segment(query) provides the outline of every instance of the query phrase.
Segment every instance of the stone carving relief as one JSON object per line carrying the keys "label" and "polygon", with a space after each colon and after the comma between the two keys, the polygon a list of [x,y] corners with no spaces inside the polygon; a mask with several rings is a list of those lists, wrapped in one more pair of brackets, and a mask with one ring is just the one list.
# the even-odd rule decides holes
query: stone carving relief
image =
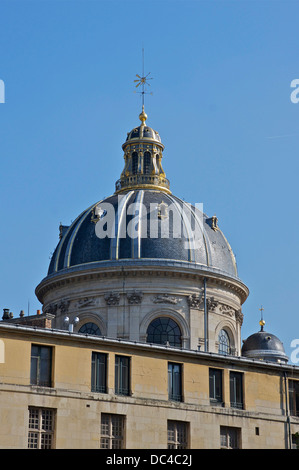
{"label": "stone carving relief", "polygon": [[172,296],[166,293],[167,294],[159,294],[154,297],[153,302],[156,303],[163,303],[176,304],[182,300],[176,297],[177,296]]}
{"label": "stone carving relief", "polygon": [[95,298],[82,298],[84,299],[80,299],[77,304],[77,307],[81,309],[83,308],[92,307],[96,305],[96,301]]}
{"label": "stone carving relief", "polygon": [[197,309],[199,309],[201,305],[202,301],[202,295],[190,294],[187,298],[188,306],[189,304],[190,308]]}
{"label": "stone carving relief", "polygon": [[117,293],[109,292],[111,293],[106,293],[104,296],[105,300],[107,305],[118,305],[120,300],[120,295],[121,294]]}
{"label": "stone carving relief", "polygon": [[128,303],[132,305],[136,304],[140,304],[142,300],[143,294],[142,292],[138,291],[134,291],[132,292],[127,294]]}
{"label": "stone carving relief", "polygon": [[209,311],[215,311],[215,310],[219,303],[217,302],[219,301],[215,301],[214,297],[209,297],[211,298],[207,298],[206,303],[207,301],[207,307]]}
{"label": "stone carving relief", "polygon": [[44,307],[44,311],[47,313],[49,313],[53,315],[56,315],[58,306],[57,304],[49,304],[45,309]]}
{"label": "stone carving relief", "polygon": [[62,300],[58,306],[58,307],[60,310],[62,314],[66,314],[67,313],[69,309],[70,301],[68,300]]}
{"label": "stone carving relief", "polygon": [[223,304],[221,304],[219,308],[220,312],[228,315],[232,317],[235,313],[235,310],[231,307],[227,305]]}
{"label": "stone carving relief", "polygon": [[242,326],[243,322],[243,318],[244,316],[241,310],[239,310],[235,312],[236,321],[241,324],[239,325]]}

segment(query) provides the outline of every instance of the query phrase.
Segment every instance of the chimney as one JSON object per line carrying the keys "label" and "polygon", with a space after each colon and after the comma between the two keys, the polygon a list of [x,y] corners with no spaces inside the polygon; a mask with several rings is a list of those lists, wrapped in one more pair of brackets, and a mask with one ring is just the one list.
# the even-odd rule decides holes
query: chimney
{"label": "chimney", "polygon": [[10,318],[9,309],[5,308],[3,310],[3,314],[2,319],[5,320],[9,319]]}

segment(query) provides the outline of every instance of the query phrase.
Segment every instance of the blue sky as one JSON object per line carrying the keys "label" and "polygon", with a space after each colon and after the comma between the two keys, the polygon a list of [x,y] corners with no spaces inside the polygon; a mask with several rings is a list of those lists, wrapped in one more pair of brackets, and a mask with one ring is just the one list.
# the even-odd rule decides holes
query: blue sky
{"label": "blue sky", "polygon": [[191,203],[203,203],[205,212],[211,216],[215,214],[236,255],[240,278],[250,288],[250,295],[243,307],[244,319],[242,330],[243,339],[259,329],[260,305],[264,306],[265,329],[280,337],[289,356],[291,340],[299,337],[297,305],[298,285],[298,189],[299,105],[291,102],[291,81],[299,78],[298,1],[276,0],[244,1],[154,0],[10,1],[0,0],[0,78],[5,84],[5,103],[0,103],[0,173],[1,177],[0,236],[0,309],[9,308],[17,316],[30,305],[31,314],[41,307],[34,294],[35,287],[46,275],[51,255],[58,241],[58,224],[69,225],[81,211],[114,191],[114,185],[123,168],[122,144],[128,131],[137,125],[141,104],[140,96],[134,93],[134,76],[142,71],[142,47],[145,51],[145,72],[151,72],[153,96],[146,96],[147,123],[159,131],[165,147],[163,165],[174,194]]}

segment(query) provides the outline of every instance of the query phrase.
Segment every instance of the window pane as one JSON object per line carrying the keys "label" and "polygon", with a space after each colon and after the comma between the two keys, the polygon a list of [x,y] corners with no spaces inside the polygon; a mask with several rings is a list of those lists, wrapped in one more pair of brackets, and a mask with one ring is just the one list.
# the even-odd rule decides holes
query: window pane
{"label": "window pane", "polygon": [[182,390],[181,379],[182,381],[181,372],[181,365],[179,364],[169,363],[168,366],[168,380],[169,394],[169,398],[172,400],[178,401],[182,401]]}
{"label": "window pane", "polygon": [[30,381],[31,385],[37,385],[51,387],[51,379],[52,357],[52,347],[32,345],[31,354],[31,362]]}
{"label": "window pane", "polygon": [[30,380],[30,384],[33,385],[37,385],[38,383],[38,370],[39,358],[35,356],[31,356],[31,363]]}
{"label": "window pane", "polygon": [[115,356],[115,393],[122,395],[129,395],[129,388],[130,384],[129,379],[130,370],[129,369],[129,362],[130,358],[123,356]]}
{"label": "window pane", "polygon": [[83,324],[79,330],[79,333],[83,333],[87,334],[100,336],[102,335],[101,332],[100,328],[94,323],[90,322]]}
{"label": "window pane", "polygon": [[28,434],[28,448],[38,449],[38,433],[30,432]]}
{"label": "window pane", "polygon": [[107,393],[107,379],[106,381],[107,374],[106,372],[107,358],[106,354],[92,352],[92,370],[91,387],[92,391],[96,392]]}
{"label": "window pane", "polygon": [[150,152],[145,152],[144,155],[144,174],[149,174],[150,172],[151,159],[151,155]]}
{"label": "window pane", "polygon": [[222,403],[223,399],[222,398],[222,371],[217,369],[210,369],[209,374],[209,379],[210,395],[210,399],[217,402]]}
{"label": "window pane", "polygon": [[137,152],[133,152],[132,157],[132,173],[133,175],[137,174],[138,168],[138,156]]}
{"label": "window pane", "polygon": [[230,449],[237,449],[239,448],[239,444],[240,428],[237,428],[225,426],[221,426],[220,429],[220,446],[221,448]]}
{"label": "window pane", "polygon": [[219,334],[218,338],[219,344],[219,348],[218,350],[219,354],[227,355],[230,354],[230,342],[228,334],[225,330],[222,329]]}
{"label": "window pane", "polygon": [[49,449],[53,448],[54,426],[54,409],[40,408],[30,407],[29,410],[28,443],[28,448],[32,448]]}
{"label": "window pane", "polygon": [[147,342],[157,344],[166,344],[167,342],[172,346],[181,346],[181,331],[178,325],[175,321],[170,318],[166,317],[161,317],[152,321],[149,326],[147,330]]}
{"label": "window pane", "polygon": [[101,434],[100,447],[107,449],[122,449],[124,446],[124,416],[120,415],[108,414],[102,413],[101,418]]}
{"label": "window pane", "polygon": [[188,423],[179,421],[168,421],[168,449],[186,449],[188,446]]}
{"label": "window pane", "polygon": [[50,386],[51,382],[51,349],[47,347],[41,347],[40,354],[40,370],[39,385],[44,386]]}
{"label": "window pane", "polygon": [[242,373],[236,372],[231,372],[230,375],[230,396],[231,406],[237,408],[243,408],[243,400],[242,379]]}

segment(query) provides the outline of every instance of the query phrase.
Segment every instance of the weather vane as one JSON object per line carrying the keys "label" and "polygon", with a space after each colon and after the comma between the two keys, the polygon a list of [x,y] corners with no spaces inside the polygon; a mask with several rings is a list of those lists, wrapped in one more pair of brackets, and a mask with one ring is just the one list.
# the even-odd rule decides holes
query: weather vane
{"label": "weather vane", "polygon": [[150,85],[148,82],[148,81],[153,79],[154,78],[149,78],[150,72],[146,75],[144,73],[144,49],[142,49],[142,76],[136,74],[137,79],[134,80],[135,84],[136,82],[136,88],[140,87],[141,84],[142,90],[143,91],[136,91],[135,89],[135,92],[140,93],[142,96],[142,105],[144,108],[144,95],[147,94],[154,94],[151,92],[149,93],[145,91],[145,87]]}

